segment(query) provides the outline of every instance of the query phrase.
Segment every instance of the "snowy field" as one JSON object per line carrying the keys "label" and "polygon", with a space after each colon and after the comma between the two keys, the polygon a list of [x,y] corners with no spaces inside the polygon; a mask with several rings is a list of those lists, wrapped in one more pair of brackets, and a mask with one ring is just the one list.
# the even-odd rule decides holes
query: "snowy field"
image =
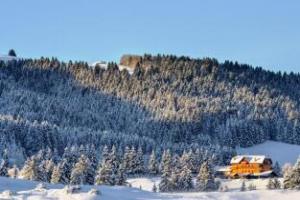
{"label": "snowy field", "polygon": [[238,149],[238,154],[248,155],[264,155],[268,156],[273,159],[274,164],[277,160],[278,161],[280,165],[284,165],[285,163],[289,163],[294,164],[299,156],[300,154],[300,146],[298,145],[294,145],[278,142],[271,141],[267,141],[267,142],[247,148],[242,148]]}
{"label": "snowy field", "polygon": [[[167,193],[163,194],[159,193],[154,193],[132,187],[132,188],[116,186],[112,187],[104,186],[83,186],[79,192],[74,194],[67,194],[63,188],[63,185],[58,185],[46,184],[46,189],[36,189],[38,182],[11,179],[0,177],[0,199],[17,199],[40,200],[49,199],[72,200],[147,200],[207,200],[211,199],[216,200],[254,200],[265,199],[280,200],[284,199],[291,200],[298,200],[300,196],[300,191],[285,191],[281,190],[271,191],[265,189],[266,180],[256,180],[246,181],[246,185],[253,181],[257,186],[257,190],[253,191],[240,192],[239,188],[241,184],[241,180],[224,181],[222,184],[226,184],[229,188],[229,192],[220,192],[202,193],[198,192],[182,193]],[[151,179],[140,178],[142,179],[131,179],[130,182],[137,185],[142,185],[143,189],[149,190],[153,183],[159,180],[156,178]],[[102,195],[90,194],[89,192],[93,187],[101,191]],[[11,191],[9,195],[8,189]]]}
{"label": "snowy field", "polygon": [[[226,192],[197,192],[175,193],[151,193],[154,183],[157,187],[161,178],[155,177],[150,178],[146,177],[138,178],[130,178],[128,181],[133,187],[113,186],[115,187],[103,186],[82,186],[80,190],[73,194],[68,194],[64,188],[64,185],[56,184],[58,185],[46,184],[46,189],[37,189],[38,182],[12,179],[0,177],[0,199],[13,199],[22,200],[20,199],[37,200],[51,199],[72,200],[124,200],[211,200],[209,199],[218,200],[266,200],[270,199],[275,200],[280,200],[284,199],[289,200],[300,200],[300,191],[282,190],[267,190],[266,187],[268,179],[257,179],[245,180],[246,188],[251,184],[255,185],[257,189],[253,191],[249,191],[241,192],[240,189],[243,180],[235,179],[237,180],[220,179],[222,187],[226,186],[229,190]],[[262,154],[270,156],[274,161],[278,161],[282,165],[288,162],[294,164],[300,153],[300,146],[281,143],[277,142],[267,141],[265,143],[244,149],[239,149],[237,153],[244,154]],[[98,189],[102,194],[100,195],[90,193],[91,189]]]}

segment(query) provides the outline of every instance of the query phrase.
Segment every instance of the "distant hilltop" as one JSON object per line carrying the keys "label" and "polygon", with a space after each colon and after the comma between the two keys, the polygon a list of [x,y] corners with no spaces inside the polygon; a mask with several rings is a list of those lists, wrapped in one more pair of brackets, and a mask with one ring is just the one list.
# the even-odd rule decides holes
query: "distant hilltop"
{"label": "distant hilltop", "polygon": [[137,63],[141,63],[142,59],[142,56],[136,55],[134,55],[126,54],[122,56],[120,60],[120,65],[127,66],[133,69],[139,64]]}

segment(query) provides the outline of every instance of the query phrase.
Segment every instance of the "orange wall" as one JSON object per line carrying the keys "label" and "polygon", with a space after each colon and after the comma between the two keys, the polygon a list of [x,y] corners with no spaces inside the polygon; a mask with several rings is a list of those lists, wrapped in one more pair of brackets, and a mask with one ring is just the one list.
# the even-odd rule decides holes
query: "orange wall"
{"label": "orange wall", "polygon": [[247,173],[253,174],[254,173],[259,173],[270,170],[271,168],[271,166],[269,165],[251,164],[241,162],[240,164],[232,164],[231,166],[230,175],[240,174]]}

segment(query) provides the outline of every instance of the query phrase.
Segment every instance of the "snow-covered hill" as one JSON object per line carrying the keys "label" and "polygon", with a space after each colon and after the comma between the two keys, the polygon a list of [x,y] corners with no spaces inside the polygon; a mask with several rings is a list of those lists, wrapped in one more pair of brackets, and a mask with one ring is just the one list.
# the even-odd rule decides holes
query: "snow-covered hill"
{"label": "snow-covered hill", "polygon": [[14,60],[17,60],[21,58],[6,55],[0,55],[0,60],[6,62]]}
{"label": "snow-covered hill", "polygon": [[[94,63],[90,64],[91,67],[95,67],[97,65],[104,69],[107,69],[108,63],[104,61],[95,61],[97,62],[92,62]],[[120,71],[124,70],[125,69],[130,73],[128,74],[133,74],[134,69],[128,66],[122,65],[118,65]]]}
{"label": "snow-covered hill", "polygon": [[271,141],[267,141],[267,142],[247,148],[242,148],[238,149],[238,153],[241,154],[258,155],[256,154],[266,155],[272,158],[273,162],[278,161],[280,165],[284,165],[285,163],[289,163],[294,164],[299,156],[300,154],[300,145],[293,145],[280,142]]}
{"label": "snow-covered hill", "polygon": [[[207,200],[211,199],[218,200],[248,200],[256,199],[254,200],[265,199],[280,200],[285,199],[294,200],[298,200],[300,195],[300,191],[266,190],[264,188],[265,180],[248,180],[254,183],[258,186],[257,190],[253,191],[240,192],[238,188],[239,188],[242,180],[224,180],[221,184],[226,184],[229,188],[229,192],[217,192],[203,193],[199,192],[175,193],[154,193],[138,189],[133,187],[133,188],[117,186],[112,187],[106,186],[82,186],[80,190],[73,194],[68,194],[62,185],[45,184],[46,188],[45,189],[37,188],[39,182],[12,179],[0,177],[0,199],[15,199],[19,200],[23,199],[34,200],[55,199],[62,200],[104,200]],[[157,178],[147,180],[144,178],[131,180],[137,183],[136,184],[150,183],[152,181],[157,181]],[[96,189],[100,191],[101,195],[94,194],[90,193],[91,189]],[[246,185],[250,183],[247,181]]]}

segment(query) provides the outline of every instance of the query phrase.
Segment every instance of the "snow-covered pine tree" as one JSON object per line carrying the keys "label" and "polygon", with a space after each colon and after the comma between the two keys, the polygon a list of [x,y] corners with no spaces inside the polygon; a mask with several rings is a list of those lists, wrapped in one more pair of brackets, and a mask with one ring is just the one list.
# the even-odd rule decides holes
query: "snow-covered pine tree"
{"label": "snow-covered pine tree", "polygon": [[194,166],[196,170],[197,171],[203,162],[203,158],[202,151],[201,152],[200,148],[197,148],[195,152],[195,165]]}
{"label": "snow-covered pine tree", "polygon": [[273,166],[273,171],[276,175],[277,176],[282,176],[282,172],[281,174],[282,170],[278,162],[276,160],[274,167]]}
{"label": "snow-covered pine tree", "polygon": [[178,191],[180,188],[181,183],[180,181],[181,169],[180,156],[179,158],[178,154],[174,154],[174,156],[172,158],[172,170],[170,179],[171,185],[171,190],[174,191]]}
{"label": "snow-covered pine tree", "polygon": [[115,184],[118,185],[125,185],[126,183],[126,177],[125,170],[122,163],[121,165],[120,163],[116,178]]}
{"label": "snow-covered pine tree", "polygon": [[191,158],[192,152],[191,154],[186,152],[187,151],[184,151],[180,158],[180,164],[182,169],[184,166],[191,170],[192,170],[193,167],[192,166]]}
{"label": "snow-covered pine tree", "polygon": [[93,185],[95,181],[96,172],[89,159],[88,157],[87,159],[87,163],[88,161],[86,172],[85,171],[86,175],[86,184]]}
{"label": "snow-covered pine tree", "polygon": [[86,145],[85,147],[82,143],[79,147],[79,154],[82,155],[86,155],[87,157],[87,150]]}
{"label": "snow-covered pine tree", "polygon": [[81,155],[81,156],[75,165],[72,171],[71,175],[70,184],[87,184],[87,180],[88,170],[90,166],[90,164],[89,160],[85,155]]}
{"label": "snow-covered pine tree", "polygon": [[172,184],[170,180],[171,172],[171,157],[170,150],[166,150],[168,151],[164,151],[162,158],[161,167],[162,171],[161,180],[159,184],[159,188],[160,192],[167,192],[172,190]]}
{"label": "snow-covered pine tree", "polygon": [[281,182],[276,178],[274,178],[273,181],[274,189],[281,189]]}
{"label": "snow-covered pine tree", "polygon": [[152,188],[152,192],[156,192],[155,193],[157,192],[157,188],[155,183],[154,183]]}
{"label": "snow-covered pine tree", "polygon": [[37,157],[38,171],[38,175],[37,180],[39,181],[46,182],[50,182],[54,165],[54,163],[52,160],[52,152],[50,148],[47,148],[49,149],[39,151],[38,155],[35,157]]}
{"label": "snow-covered pine tree", "polygon": [[185,167],[184,165],[180,174],[179,181],[180,185],[180,189],[184,191],[189,191],[193,189],[193,187],[192,176],[191,171],[187,165],[185,165]]}
{"label": "snow-covered pine tree", "polygon": [[129,159],[131,159],[130,156],[130,148],[127,146],[126,145],[124,152],[123,159],[122,163],[126,173],[129,173],[131,165],[130,167],[131,160]]}
{"label": "snow-covered pine tree", "polygon": [[159,167],[158,162],[156,158],[156,155],[154,150],[152,150],[149,161],[148,166],[148,173],[151,175],[157,175],[159,171]]}
{"label": "snow-covered pine tree", "polygon": [[46,180],[48,182],[52,181],[51,180],[51,178],[53,171],[55,165],[52,159],[48,159],[50,160],[46,160],[45,164]]}
{"label": "snow-covered pine tree", "polygon": [[242,181],[242,184],[240,190],[242,192],[246,191],[246,186],[245,181]]}
{"label": "snow-covered pine tree", "polygon": [[200,165],[197,165],[197,160],[196,155],[191,148],[189,152],[188,151],[189,159],[189,163],[191,168],[190,169],[192,173],[197,173],[197,171]]}
{"label": "snow-covered pine tree", "polygon": [[52,151],[48,146],[45,151],[45,155],[44,159],[47,160],[51,160],[54,156],[53,152]]}
{"label": "snow-covered pine tree", "polygon": [[114,185],[116,181],[118,170],[120,163],[117,153],[117,150],[115,146],[113,146],[111,150],[111,154],[110,152],[109,157],[110,158],[106,159],[106,165],[110,167],[111,169],[111,173],[110,178],[111,180],[109,181],[111,185]]}
{"label": "snow-covered pine tree", "polygon": [[9,177],[14,179],[18,177],[19,171],[18,167],[15,165],[14,164],[12,168],[8,170]]}
{"label": "snow-covered pine tree", "polygon": [[62,178],[62,170],[61,163],[57,164],[59,165],[54,166],[53,171],[52,173],[50,182],[54,184],[61,183],[62,183],[61,176]]}
{"label": "snow-covered pine tree", "polygon": [[65,159],[64,159],[59,163],[61,174],[60,181],[61,183],[66,184],[70,182],[70,178],[72,169],[71,167],[72,167],[70,163],[67,163],[69,162]]}
{"label": "snow-covered pine tree", "polygon": [[299,157],[296,163],[291,171],[285,174],[283,184],[283,188],[286,189],[300,189],[300,159]]}
{"label": "snow-covered pine tree", "polygon": [[280,189],[281,188],[281,184],[279,180],[276,178],[272,178],[274,179],[270,178],[268,181],[268,183],[266,187],[268,188],[266,189],[272,190],[276,189]]}
{"label": "snow-covered pine tree", "polygon": [[74,167],[78,160],[78,158],[82,157],[81,156],[79,152],[79,147],[77,145],[73,145],[72,147],[71,145],[71,150],[68,158],[72,166]]}
{"label": "snow-covered pine tree", "polygon": [[144,161],[144,154],[142,149],[140,145],[137,152],[136,160],[137,164],[136,162],[136,168],[135,173],[139,174],[143,174],[145,172]]}
{"label": "snow-covered pine tree", "polygon": [[[88,150],[87,157],[89,158],[91,165],[91,167],[93,170],[92,174],[93,172],[94,176],[93,174],[94,178],[96,173],[98,161],[96,153],[96,150],[94,145],[90,145],[88,148]],[[93,182],[92,185],[94,182],[93,180]]]}
{"label": "snow-covered pine tree", "polygon": [[196,185],[196,189],[199,191],[213,191],[218,189],[218,183],[215,182],[214,173],[212,168],[208,161],[206,161],[201,165],[197,178]]}
{"label": "snow-covered pine tree", "polygon": [[6,149],[5,149],[1,160],[0,161],[0,176],[8,177],[9,162],[8,153]]}
{"label": "snow-covered pine tree", "polygon": [[248,186],[248,190],[251,191],[256,190],[256,185],[255,185],[252,183],[251,182]]}
{"label": "snow-covered pine tree", "polygon": [[28,158],[25,163],[21,171],[21,177],[27,180],[37,180],[38,178],[38,174],[39,170],[38,169],[38,165],[37,160],[35,156],[31,156],[33,157]]}
{"label": "snow-covered pine tree", "polygon": [[134,146],[132,146],[130,150],[129,157],[129,169],[128,173],[131,174],[135,174],[137,170],[137,162],[138,164],[137,158],[137,154],[136,150]]}
{"label": "snow-covered pine tree", "polygon": [[55,148],[52,153],[52,157],[51,158],[55,164],[56,164],[60,162],[61,158],[58,153],[57,149]]}
{"label": "snow-covered pine tree", "polygon": [[110,164],[109,166],[108,162],[105,162],[101,164],[97,172],[97,174],[95,178],[95,185],[113,185],[112,181],[111,183],[112,177],[111,179],[112,174],[112,170]]}
{"label": "snow-covered pine tree", "polygon": [[108,148],[107,145],[105,145],[102,150],[101,160],[103,164],[104,163],[105,163],[109,157],[109,155],[110,153]]}
{"label": "snow-covered pine tree", "polygon": [[73,168],[77,160],[77,152],[74,152],[78,149],[74,146],[70,147],[66,147],[64,151],[63,157],[61,161],[62,178],[62,182],[70,183],[71,173]]}

